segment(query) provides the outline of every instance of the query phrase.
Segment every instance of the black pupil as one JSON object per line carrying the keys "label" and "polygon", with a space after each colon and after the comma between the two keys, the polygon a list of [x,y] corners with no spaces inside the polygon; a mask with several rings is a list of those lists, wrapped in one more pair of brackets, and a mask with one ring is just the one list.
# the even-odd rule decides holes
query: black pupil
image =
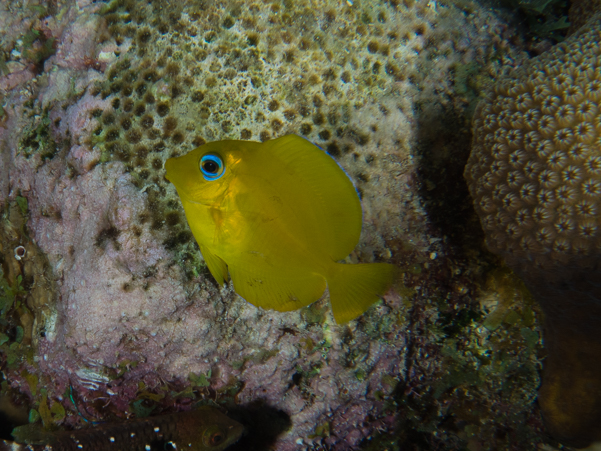
{"label": "black pupil", "polygon": [[212,445],[217,445],[222,442],[223,439],[223,435],[219,433],[215,433],[211,438],[211,441]]}
{"label": "black pupil", "polygon": [[211,173],[213,174],[217,172],[219,168],[218,164],[216,162],[209,160],[203,163],[203,168],[204,168],[206,172]]}

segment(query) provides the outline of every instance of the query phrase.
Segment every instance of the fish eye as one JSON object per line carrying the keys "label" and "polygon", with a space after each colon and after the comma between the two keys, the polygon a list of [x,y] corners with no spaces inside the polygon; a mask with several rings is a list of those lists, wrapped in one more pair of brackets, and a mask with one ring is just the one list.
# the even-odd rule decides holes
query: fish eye
{"label": "fish eye", "polygon": [[212,427],[204,433],[203,441],[206,446],[214,447],[220,445],[225,439],[225,435],[222,431],[215,427]]}
{"label": "fish eye", "polygon": [[219,432],[216,432],[218,433],[214,433],[210,438],[209,441],[212,446],[216,446],[220,444],[221,444],[224,439],[224,435]]}
{"label": "fish eye", "polygon": [[201,157],[200,164],[200,168],[204,178],[208,181],[218,180],[225,172],[225,168],[222,160],[219,156],[215,154],[209,153]]}

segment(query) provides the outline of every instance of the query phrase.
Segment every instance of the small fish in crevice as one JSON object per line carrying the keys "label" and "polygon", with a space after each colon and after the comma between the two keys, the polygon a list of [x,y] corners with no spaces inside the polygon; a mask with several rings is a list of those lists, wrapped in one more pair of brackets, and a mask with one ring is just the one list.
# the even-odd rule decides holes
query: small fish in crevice
{"label": "small fish in crevice", "polygon": [[327,286],[334,317],[338,323],[345,323],[362,314],[390,288],[398,273],[398,268],[387,263],[340,264],[358,244],[362,226],[362,210],[360,200],[351,180],[330,156],[308,141],[296,135],[289,135],[264,142],[227,140],[206,144],[180,157],[168,159],[165,164],[166,178],[174,184],[184,207],[187,220],[209,270],[220,285],[231,277],[236,293],[255,306],[280,311],[288,311],[305,307],[321,298]]}
{"label": "small fish in crevice", "polygon": [[72,431],[45,432],[28,425],[16,428],[13,435],[18,442],[0,441],[0,451],[76,451],[80,450],[99,451],[156,451],[177,450],[200,451],[219,451],[224,450],[240,438],[244,429],[241,424],[231,419],[212,406],[204,406],[192,411],[125,421]]}

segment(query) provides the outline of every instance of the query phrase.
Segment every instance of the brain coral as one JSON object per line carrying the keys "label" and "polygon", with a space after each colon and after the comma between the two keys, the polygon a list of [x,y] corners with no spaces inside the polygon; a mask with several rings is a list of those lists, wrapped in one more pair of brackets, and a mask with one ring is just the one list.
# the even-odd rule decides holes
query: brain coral
{"label": "brain coral", "polygon": [[473,146],[465,174],[490,249],[505,258],[508,264],[521,275],[543,308],[545,315],[545,345],[549,353],[545,364],[544,379],[539,398],[548,427],[556,437],[577,447],[601,438],[597,425],[601,416],[600,375],[601,338],[598,325],[601,314],[601,291],[598,284],[601,242],[601,116],[599,109],[601,96],[601,19],[597,15],[580,31],[547,53],[533,60],[500,82],[478,106],[473,123]]}

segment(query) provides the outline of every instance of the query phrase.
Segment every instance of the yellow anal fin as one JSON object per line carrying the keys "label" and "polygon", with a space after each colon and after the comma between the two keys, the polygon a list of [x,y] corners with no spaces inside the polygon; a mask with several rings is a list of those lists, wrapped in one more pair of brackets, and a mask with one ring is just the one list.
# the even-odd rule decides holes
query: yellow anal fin
{"label": "yellow anal fin", "polygon": [[365,312],[370,306],[386,293],[399,273],[399,269],[393,265],[384,263],[358,264],[340,264],[336,263],[327,279],[330,297],[330,301],[334,317],[338,324],[343,324],[354,319]]}
{"label": "yellow anal fin", "polygon": [[258,307],[266,309],[273,309],[281,312],[295,310],[306,306],[318,300],[324,293],[326,286],[325,278],[319,274],[295,272],[286,275],[274,270],[266,271],[260,271],[255,268],[235,267],[231,266],[229,268],[235,291],[248,302]]}
{"label": "yellow anal fin", "polygon": [[200,246],[201,253],[211,273],[219,285],[221,286],[229,280],[227,266],[225,262],[219,257],[210,252],[206,247]]}

